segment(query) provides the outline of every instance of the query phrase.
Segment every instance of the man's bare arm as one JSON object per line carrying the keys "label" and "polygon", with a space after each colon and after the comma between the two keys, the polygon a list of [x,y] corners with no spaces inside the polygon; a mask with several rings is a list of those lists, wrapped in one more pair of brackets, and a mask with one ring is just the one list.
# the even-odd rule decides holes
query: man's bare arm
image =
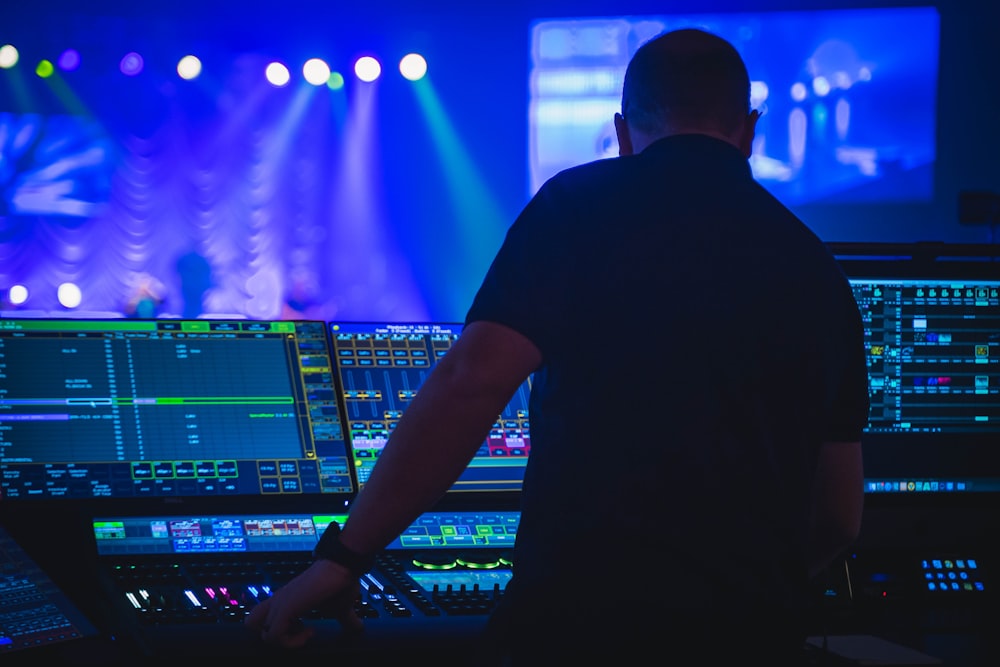
{"label": "man's bare arm", "polygon": [[809,575],[813,578],[823,571],[839,556],[856,541],[860,533],[864,498],[862,452],[860,442],[826,442],[820,449],[811,515],[809,553]]}
{"label": "man's bare arm", "polygon": [[517,388],[541,364],[542,354],[530,340],[510,328],[490,322],[473,322],[467,326],[453,346],[434,368],[400,419],[365,486],[353,504],[340,541],[359,553],[374,553],[394,538],[441,497],[465,469]]}

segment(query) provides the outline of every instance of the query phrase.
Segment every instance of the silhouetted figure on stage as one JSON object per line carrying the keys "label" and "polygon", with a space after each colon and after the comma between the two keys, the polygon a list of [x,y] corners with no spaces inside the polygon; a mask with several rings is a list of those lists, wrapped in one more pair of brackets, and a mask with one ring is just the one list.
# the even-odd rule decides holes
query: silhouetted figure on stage
{"label": "silhouetted figure on stage", "polygon": [[203,301],[205,293],[213,286],[210,264],[204,256],[193,250],[180,256],[176,263],[176,268],[180,278],[183,304],[182,317],[189,319],[197,318],[203,311],[204,306]]}
{"label": "silhouetted figure on stage", "polygon": [[158,278],[147,273],[139,273],[133,279],[129,294],[124,307],[124,313],[130,317],[140,319],[155,319],[160,313],[160,309],[166,297],[166,287]]}
{"label": "silhouetted figure on stage", "polygon": [[625,72],[621,112],[613,117],[621,154],[565,170],[547,181],[516,218],[468,310],[464,332],[434,369],[402,416],[341,531],[327,529],[313,565],[251,611],[246,623],[266,641],[290,648],[307,642],[312,629],[299,621],[322,602],[349,631],[362,627],[352,608],[361,576],[381,549],[438,501],[465,468],[516,389],[533,373],[530,413],[532,448],[524,477],[512,576],[477,651],[468,658],[505,665],[621,664],[790,665],[801,659],[811,601],[810,585],[859,535],[863,495],[861,437],[870,406],[862,322],[849,283],[822,241],[754,180],[748,161],[759,112],[749,109],[749,75],[735,47],[710,33],[688,28],[659,36],[638,49]]}

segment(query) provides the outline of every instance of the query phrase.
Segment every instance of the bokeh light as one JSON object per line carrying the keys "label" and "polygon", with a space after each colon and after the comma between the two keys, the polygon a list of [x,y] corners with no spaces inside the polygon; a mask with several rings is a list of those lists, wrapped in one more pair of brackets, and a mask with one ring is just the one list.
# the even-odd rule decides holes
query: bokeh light
{"label": "bokeh light", "polygon": [[751,81],[750,92],[750,104],[751,108],[760,108],[765,105],[769,97],[769,88],[765,81],[755,80]]}
{"label": "bokeh light", "polygon": [[13,305],[20,305],[25,303],[29,295],[27,288],[23,285],[12,285],[8,291],[8,301]]}
{"label": "bokeh light", "polygon": [[65,49],[59,57],[57,61],[58,67],[64,71],[75,71],[80,66],[81,58],[79,52],[74,49]]}
{"label": "bokeh light", "polygon": [[38,76],[42,78],[49,78],[54,72],[54,67],[51,61],[42,59],[37,65],[35,71]]}
{"label": "bokeh light", "polygon": [[266,68],[265,75],[269,83],[277,87],[282,87],[288,84],[290,80],[290,73],[287,67],[283,64],[279,62],[271,62]]}
{"label": "bokeh light", "polygon": [[67,282],[59,285],[57,289],[57,297],[60,304],[66,308],[75,308],[79,306],[82,301],[82,294],[80,288],[74,283]]}
{"label": "bokeh light", "polygon": [[179,60],[177,67],[177,73],[182,79],[189,80],[197,78],[200,74],[202,70],[202,63],[196,56],[190,55],[186,55]]}
{"label": "bokeh light", "polygon": [[812,82],[812,87],[815,94],[821,97],[825,97],[831,92],[832,88],[829,80],[825,77],[821,76],[816,76]]}
{"label": "bokeh light", "polygon": [[424,77],[427,71],[427,64],[425,59],[421,55],[414,53],[410,53],[403,57],[399,64],[399,70],[403,77],[411,81],[415,81]]}
{"label": "bokeh light", "polygon": [[129,52],[120,60],[120,69],[122,73],[128,76],[135,76],[142,72],[144,65],[143,59],[137,52]]}
{"label": "bokeh light", "polygon": [[318,58],[313,58],[306,61],[303,67],[303,75],[307,82],[315,86],[319,86],[327,83],[330,76],[330,68],[326,62]]}
{"label": "bokeh light", "polygon": [[378,60],[370,56],[363,56],[356,61],[354,69],[356,75],[361,81],[368,82],[374,81],[381,75],[381,66]]}
{"label": "bokeh light", "polygon": [[0,47],[0,68],[9,69],[18,63],[19,55],[17,48],[10,44],[6,44]]}
{"label": "bokeh light", "polygon": [[345,84],[345,80],[343,75],[340,73],[335,71],[330,74],[327,82],[327,86],[332,90],[339,90],[343,88]]}

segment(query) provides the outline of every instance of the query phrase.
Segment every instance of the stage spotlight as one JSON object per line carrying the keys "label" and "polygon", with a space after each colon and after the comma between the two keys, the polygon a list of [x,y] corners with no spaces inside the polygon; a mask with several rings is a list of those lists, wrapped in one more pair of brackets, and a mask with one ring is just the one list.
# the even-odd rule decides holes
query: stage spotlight
{"label": "stage spotlight", "polygon": [[399,70],[403,77],[411,81],[416,81],[424,77],[427,71],[427,65],[426,61],[421,55],[414,53],[410,53],[403,57],[399,64]]}
{"label": "stage spotlight", "polygon": [[120,69],[122,73],[128,76],[135,76],[142,72],[144,64],[143,59],[137,52],[129,52],[120,60]]}
{"label": "stage spotlight", "polygon": [[287,67],[283,64],[279,62],[272,62],[267,67],[265,72],[267,80],[273,85],[277,87],[282,87],[288,84],[290,80],[290,73]]}
{"label": "stage spotlight", "polygon": [[59,302],[63,307],[71,309],[79,306],[82,301],[82,294],[80,289],[76,284],[67,282],[59,285],[57,289],[57,297]]}
{"label": "stage spotlight", "polygon": [[58,67],[64,71],[74,71],[79,67],[81,60],[79,52],[74,49],[66,49],[60,56],[57,61]]}
{"label": "stage spotlight", "polygon": [[345,81],[343,75],[338,72],[331,72],[331,73],[327,81],[327,86],[332,90],[339,90],[344,87]]}
{"label": "stage spotlight", "polygon": [[25,303],[29,295],[27,288],[23,285],[16,284],[10,287],[8,291],[8,300],[11,305],[21,305]]}
{"label": "stage spotlight", "polygon": [[202,63],[196,56],[188,55],[180,59],[177,66],[177,74],[183,79],[188,80],[192,80],[196,78],[200,75],[202,68]]}
{"label": "stage spotlight", "polygon": [[357,76],[360,80],[367,82],[371,82],[377,79],[381,73],[381,66],[376,58],[369,56],[363,56],[356,61],[354,69]]}
{"label": "stage spotlight", "polygon": [[307,82],[315,86],[319,86],[328,82],[330,75],[330,67],[321,59],[317,58],[313,58],[306,61],[303,67],[303,75]]}
{"label": "stage spotlight", "polygon": [[51,61],[43,59],[37,64],[35,71],[40,78],[49,78],[54,72],[54,67]]}
{"label": "stage spotlight", "polygon": [[12,44],[6,44],[0,47],[0,68],[7,69],[13,67],[18,62],[19,56],[17,49]]}

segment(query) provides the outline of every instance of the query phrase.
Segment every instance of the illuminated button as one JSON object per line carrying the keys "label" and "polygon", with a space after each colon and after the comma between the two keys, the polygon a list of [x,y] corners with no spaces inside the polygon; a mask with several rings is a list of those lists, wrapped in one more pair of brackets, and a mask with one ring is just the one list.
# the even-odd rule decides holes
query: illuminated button
{"label": "illuminated button", "polygon": [[460,554],[456,560],[456,564],[473,569],[493,569],[501,565],[500,558],[497,554],[489,551],[481,552],[467,552]]}
{"label": "illuminated button", "polygon": [[427,552],[415,554],[412,560],[413,565],[421,569],[438,570],[452,569],[456,567],[457,563],[454,557],[444,553]]}

